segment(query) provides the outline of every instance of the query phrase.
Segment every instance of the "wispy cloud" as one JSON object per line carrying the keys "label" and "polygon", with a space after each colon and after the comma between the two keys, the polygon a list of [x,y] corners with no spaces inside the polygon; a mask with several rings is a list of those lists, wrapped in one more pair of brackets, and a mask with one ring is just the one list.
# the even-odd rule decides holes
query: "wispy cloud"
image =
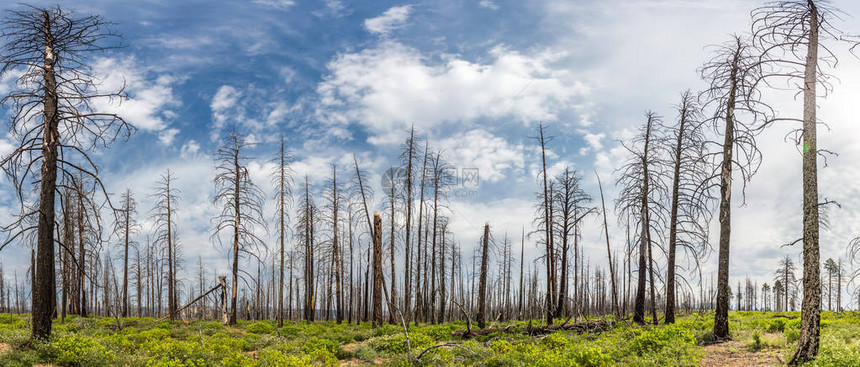
{"label": "wispy cloud", "polygon": [[412,11],[412,5],[404,5],[390,8],[380,16],[364,20],[364,25],[367,30],[372,33],[379,34],[384,36],[389,34],[393,30],[404,27]]}

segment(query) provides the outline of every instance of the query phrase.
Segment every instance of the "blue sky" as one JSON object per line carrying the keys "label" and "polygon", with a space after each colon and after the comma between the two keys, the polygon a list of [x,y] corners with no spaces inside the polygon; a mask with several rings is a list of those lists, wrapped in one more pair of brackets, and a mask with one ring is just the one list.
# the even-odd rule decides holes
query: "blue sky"
{"label": "blue sky", "polygon": [[[212,271],[227,272],[226,252],[212,244],[210,220],[217,210],[211,203],[213,155],[225,131],[234,126],[258,143],[250,152],[252,177],[268,191],[269,161],[282,134],[295,154],[297,177],[307,174],[320,190],[334,162],[346,178],[352,153],[356,153],[377,187],[382,173],[394,162],[411,125],[457,168],[477,168],[482,181],[473,194],[449,200],[452,231],[467,250],[477,241],[482,223],[489,222],[499,238],[507,231],[516,239],[523,225],[530,231],[539,156],[533,136],[540,120],[555,137],[550,146],[551,174],[568,166],[583,171],[588,191],[598,195],[592,169],[600,172],[606,186],[608,205],[614,198],[613,171],[624,157],[618,141],[628,140],[649,108],[672,120],[680,91],[703,88],[695,71],[709,55],[706,45],[727,41],[729,33],[747,32],[749,13],[759,2],[741,0],[557,1],[435,1],[429,2],[264,0],[252,1],[62,1],[61,6],[99,15],[117,23],[114,29],[125,36],[126,48],[97,56],[92,63],[108,89],[127,82],[130,99],[120,106],[102,106],[118,111],[141,131],[97,156],[111,192],[133,189],[139,200],[145,235],[151,203],[149,195],[159,174],[170,168],[176,172],[182,192],[178,226],[187,270],[194,267],[198,254]],[[782,139],[789,126],[777,126],[763,136],[764,165],[748,189],[747,206],[736,208],[732,268],[733,282],[747,275],[770,281],[778,259],[787,254],[797,258],[798,250],[778,247],[800,235],[800,156],[793,144]],[[835,213],[833,229],[823,235],[822,258],[842,256],[848,239],[860,233],[860,191],[848,184],[860,178],[854,159],[860,159],[856,103],[860,95],[860,61],[843,53],[843,61],[834,72],[841,80],[834,93],[821,103],[821,115],[831,123],[832,132],[822,132],[821,144],[840,153],[821,174],[821,195],[839,200],[844,207]],[[594,264],[605,263],[599,224],[596,217],[586,224],[583,243]],[[5,268],[25,272],[24,246],[0,252]],[[796,114],[800,108],[789,93],[768,95],[783,114]],[[838,0],[834,4],[850,14],[860,15],[860,4]],[[858,33],[856,19],[848,17],[842,28]],[[623,231],[613,226],[611,236],[620,249]],[[527,243],[527,257],[538,257],[539,249]],[[716,269],[715,255],[703,266],[707,272]]]}

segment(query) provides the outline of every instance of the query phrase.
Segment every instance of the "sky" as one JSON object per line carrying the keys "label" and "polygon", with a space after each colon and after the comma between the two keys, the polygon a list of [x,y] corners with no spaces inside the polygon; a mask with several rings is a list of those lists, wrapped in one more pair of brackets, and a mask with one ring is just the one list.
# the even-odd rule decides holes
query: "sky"
{"label": "sky", "polygon": [[[477,170],[479,179],[458,186],[445,207],[453,234],[467,252],[478,242],[483,223],[489,223],[497,240],[507,233],[518,244],[521,231],[532,232],[540,167],[535,128],[542,122],[554,139],[547,145],[550,175],[569,167],[583,173],[585,189],[599,200],[595,170],[603,179],[608,207],[614,206],[616,169],[626,156],[620,142],[627,141],[642,123],[645,110],[653,110],[672,122],[681,91],[705,87],[695,70],[711,56],[709,46],[727,41],[731,34],[749,32],[749,12],[761,3],[747,0],[648,0],[436,1],[420,2],[312,0],[175,1],[159,0],[121,1],[60,1],[61,6],[85,14],[98,14],[115,23],[113,29],[123,35],[126,47],[93,56],[91,64],[107,90],[126,84],[129,101],[98,107],[119,113],[140,130],[130,138],[94,154],[109,190],[115,194],[131,189],[139,201],[142,242],[149,227],[155,180],[168,169],[174,171],[181,194],[177,226],[188,276],[200,257],[210,272],[227,274],[227,252],[212,239],[214,153],[230,128],[243,132],[254,145],[249,149],[251,178],[268,193],[273,191],[268,177],[280,135],[294,154],[296,178],[307,177],[319,193],[335,163],[341,177],[351,176],[352,153],[356,155],[378,193],[383,173],[396,162],[411,125],[464,176]],[[796,126],[785,123],[770,128],[759,137],[763,165],[746,190],[746,204],[734,203],[731,262],[731,284],[749,276],[761,282],[772,282],[779,258],[789,255],[800,265],[799,247],[782,248],[801,234],[801,156],[796,145],[784,136]],[[819,115],[830,127],[819,132],[820,147],[840,153],[820,169],[820,195],[842,204],[831,215],[831,228],[821,233],[821,259],[846,257],[845,246],[860,230],[860,153],[857,102],[860,98],[860,61],[839,44],[840,63],[831,71],[837,78],[832,93],[819,101]],[[605,249],[598,216],[585,221],[582,243],[593,267],[605,263]],[[7,277],[26,272],[29,250],[24,244],[0,251]],[[800,116],[801,104],[791,92],[767,92],[765,97],[783,116]],[[850,33],[860,34],[860,3],[842,0],[833,4],[847,13],[837,25]],[[13,209],[8,183],[3,180],[0,213]],[[531,264],[541,253],[533,238],[526,238],[526,259]],[[624,229],[610,224],[614,248],[623,248]],[[702,265],[706,274],[716,271],[715,252]],[[0,153],[7,154],[11,146],[8,137],[0,139]],[[0,79],[0,93],[8,93],[12,79]],[[710,235],[715,249],[718,236],[715,229]],[[376,195],[377,209],[382,209],[382,195]]]}

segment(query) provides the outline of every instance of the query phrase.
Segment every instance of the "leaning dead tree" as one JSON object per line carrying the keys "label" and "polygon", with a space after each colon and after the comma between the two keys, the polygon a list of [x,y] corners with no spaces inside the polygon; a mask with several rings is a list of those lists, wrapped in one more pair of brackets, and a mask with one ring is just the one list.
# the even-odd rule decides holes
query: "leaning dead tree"
{"label": "leaning dead tree", "polygon": [[677,251],[679,247],[686,253],[687,264],[692,264],[691,270],[699,269],[699,260],[706,255],[709,248],[708,239],[708,224],[711,218],[712,197],[709,190],[701,190],[701,184],[706,181],[710,171],[710,163],[707,159],[704,129],[705,125],[698,102],[690,90],[681,93],[681,101],[676,107],[678,118],[675,124],[664,127],[667,142],[671,143],[669,152],[672,169],[671,199],[670,203],[666,290],[665,323],[675,323],[677,283],[676,269],[685,267],[677,265]]}
{"label": "leaning dead tree", "polygon": [[779,118],[774,120],[796,121],[802,125],[797,136],[797,144],[801,145],[803,181],[803,294],[800,336],[798,342],[799,346],[789,364],[796,365],[812,360],[818,354],[821,303],[819,237],[819,204],[817,170],[817,156],[828,151],[818,149],[817,138],[817,98],[825,96],[833,89],[825,69],[834,67],[838,60],[829,43],[847,40],[846,35],[832,24],[832,20],[838,20],[841,12],[824,0],[788,0],[770,2],[752,12],[752,29],[754,41],[760,52],[760,63],[765,69],[761,79],[770,86],[798,91],[803,97],[803,118]]}
{"label": "leaning dead tree", "polygon": [[722,141],[716,139],[706,141],[709,159],[713,170],[700,189],[707,192],[719,188],[719,222],[720,228],[718,256],[717,300],[714,333],[717,338],[725,339],[729,337],[728,311],[729,305],[729,255],[731,243],[731,227],[732,183],[739,174],[743,194],[747,184],[760,166],[761,155],[756,142],[756,134],[773,113],[762,101],[756,84],[761,75],[758,61],[748,41],[736,35],[723,44],[713,46],[713,57],[699,69],[700,76],[710,85],[700,96],[703,108],[711,111],[706,120],[716,134],[722,134]]}
{"label": "leaning dead tree", "polygon": [[215,229],[213,235],[219,242],[223,243],[220,235],[226,231],[230,236],[230,245],[232,261],[232,282],[231,287],[230,324],[236,324],[237,291],[239,284],[239,259],[243,255],[260,260],[257,254],[264,252],[265,244],[256,234],[257,229],[265,226],[262,210],[264,198],[262,191],[252,182],[246,165],[249,158],[243,155],[243,150],[249,146],[241,135],[233,131],[225,140],[224,145],[219,147],[216,156],[216,175],[214,181],[216,193],[212,200],[215,205],[222,205],[221,213],[213,218]]}
{"label": "leaning dead tree", "polygon": [[[118,100],[124,98],[122,91],[99,91],[99,83],[88,64],[90,55],[116,47],[109,42],[118,40],[118,36],[107,29],[108,23],[100,16],[72,14],[58,7],[44,8],[25,6],[21,10],[9,11],[2,23],[2,44],[0,50],[0,76],[17,76],[13,90],[2,98],[2,102],[11,112],[10,135],[17,145],[0,163],[15,188],[20,205],[19,214],[4,228],[9,235],[4,245],[15,241],[23,235],[36,233],[36,257],[32,310],[32,338],[45,339],[51,335],[51,324],[56,302],[54,252],[57,202],[55,194],[78,173],[93,179],[101,193],[107,198],[97,167],[89,156],[94,150],[106,147],[118,138],[128,137],[134,128],[117,115],[93,110],[97,99]],[[39,184],[38,198],[31,189],[34,182]]]}
{"label": "leaning dead tree", "polygon": [[628,151],[628,161],[616,171],[618,175],[615,185],[621,189],[616,200],[616,212],[622,222],[629,217],[638,233],[638,279],[634,309],[633,321],[641,324],[645,322],[645,309],[646,277],[650,277],[652,322],[657,323],[654,287],[654,278],[652,248],[659,239],[666,222],[661,205],[668,193],[664,178],[666,165],[660,150],[662,143],[655,130],[662,119],[650,110],[645,115],[646,121],[637,134],[630,143],[621,143]]}

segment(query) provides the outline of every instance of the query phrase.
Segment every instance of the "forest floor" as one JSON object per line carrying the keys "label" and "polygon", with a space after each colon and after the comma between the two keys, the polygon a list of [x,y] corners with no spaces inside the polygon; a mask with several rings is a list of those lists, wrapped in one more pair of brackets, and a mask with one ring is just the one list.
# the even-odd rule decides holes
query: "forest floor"
{"label": "forest floor", "polygon": [[[240,320],[238,325],[226,327],[217,322],[203,320],[171,322],[149,318],[130,318],[120,319],[92,317],[68,317],[64,323],[56,322],[51,341],[38,343],[29,342],[29,315],[0,314],[0,366],[363,366],[448,366],[780,366],[785,364],[796,346],[799,329],[799,313],[747,312],[730,312],[731,342],[713,343],[713,313],[680,316],[674,325],[632,325],[627,322],[614,322],[611,318],[600,319],[602,327],[583,330],[562,330],[534,335],[527,334],[528,322],[496,323],[497,332],[467,337],[454,333],[467,329],[463,321],[434,325],[410,325],[408,346],[402,328],[390,324],[375,329],[368,323],[352,324],[323,321],[308,324],[300,321],[288,322],[280,329],[273,322]],[[826,313],[822,314],[820,355],[812,366],[860,366],[860,313]]]}
{"label": "forest floor", "polygon": [[747,345],[740,341],[729,341],[727,342],[714,344],[703,347],[703,356],[700,362],[700,367],[737,367],[780,366],[786,364],[780,356],[778,349],[763,349],[756,351],[751,350]]}

